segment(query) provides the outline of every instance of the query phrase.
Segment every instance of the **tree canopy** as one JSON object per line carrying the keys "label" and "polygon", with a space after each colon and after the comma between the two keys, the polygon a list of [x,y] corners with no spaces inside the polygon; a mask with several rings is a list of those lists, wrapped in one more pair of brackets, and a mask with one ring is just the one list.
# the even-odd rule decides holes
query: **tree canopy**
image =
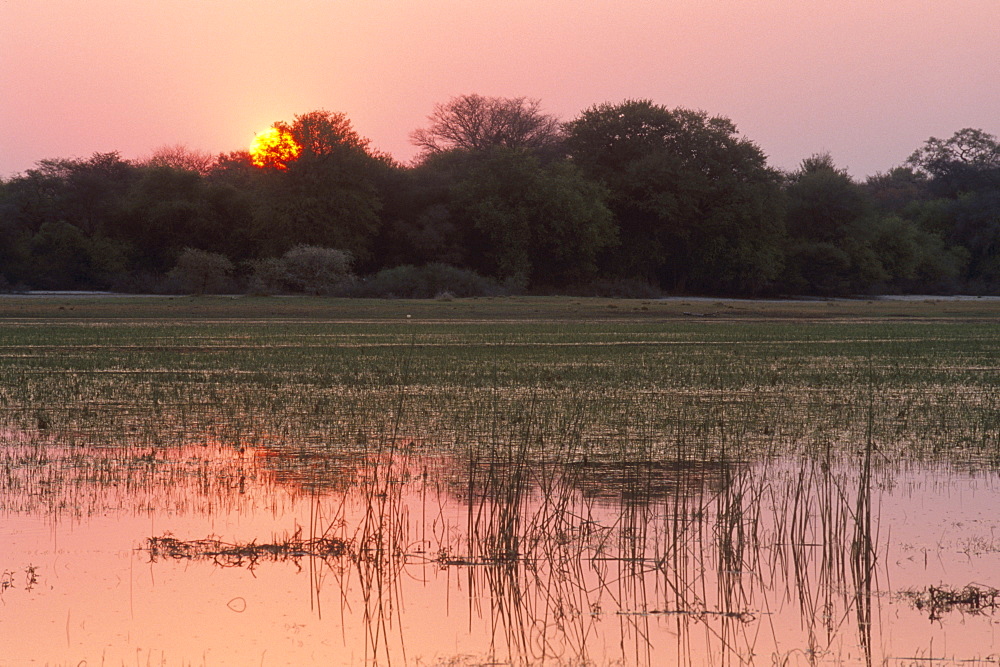
{"label": "tree canopy", "polygon": [[944,196],[950,196],[987,189],[1000,188],[1000,143],[995,136],[978,129],[966,128],[956,132],[953,136],[945,140],[932,137],[908,158],[907,164],[931,179],[935,192]]}
{"label": "tree canopy", "polygon": [[72,288],[306,291],[325,294],[414,295],[496,293],[500,290],[624,294],[853,294],[881,291],[1000,293],[1000,145],[994,135],[966,127],[947,139],[929,138],[904,164],[859,183],[828,154],[811,155],[789,174],[771,168],[762,150],[727,118],[639,99],[594,105],[562,125],[534,99],[464,95],[437,106],[427,125],[412,136],[424,152],[414,164],[403,166],[372,149],[343,113],[315,110],[272,125],[273,136],[252,149],[211,156],[178,145],[162,147],[143,160],[126,160],[116,153],[44,160],[28,171],[0,181],[0,287]]}
{"label": "tree canopy", "polygon": [[455,97],[445,104],[438,104],[428,118],[429,126],[411,133],[411,141],[422,150],[425,155],[451,150],[479,151],[495,148],[546,150],[558,145],[560,138],[560,127],[557,117],[542,112],[540,102],[526,97],[504,98],[473,94]]}
{"label": "tree canopy", "polygon": [[721,291],[765,290],[781,271],[780,243],[783,234],[779,174],[768,167],[763,152],[749,140],[738,136],[733,122],[698,111],[680,108],[671,110],[644,99],[594,106],[567,124],[565,144],[570,158],[589,177],[605,186],[610,193],[609,204],[616,218],[622,242],[607,269],[640,276],[669,289]]}

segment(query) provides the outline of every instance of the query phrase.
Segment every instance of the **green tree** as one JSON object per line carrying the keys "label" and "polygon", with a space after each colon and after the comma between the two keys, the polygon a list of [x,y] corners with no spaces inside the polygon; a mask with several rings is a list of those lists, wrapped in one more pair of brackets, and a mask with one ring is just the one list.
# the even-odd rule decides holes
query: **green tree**
{"label": "green tree", "polygon": [[115,224],[113,235],[132,246],[137,269],[162,275],[171,268],[185,247],[223,254],[239,260],[250,258],[252,250],[250,241],[253,207],[250,193],[221,180],[203,176],[195,171],[164,166],[152,166],[139,169],[139,176],[123,199],[121,206],[122,212]]}
{"label": "green tree", "polygon": [[86,160],[68,159],[41,160],[33,169],[12,179],[8,186],[8,197],[14,224],[34,235],[44,223],[63,222],[72,224],[88,235],[103,234],[118,215],[121,200],[137,176],[136,168],[116,153],[96,153]]}
{"label": "green tree", "polygon": [[11,189],[8,183],[0,179],[0,290],[5,289],[22,281],[28,255],[27,246],[28,234],[17,225],[16,218],[18,213],[16,204],[11,194]]}
{"label": "green tree", "polygon": [[525,151],[500,148],[469,156],[452,185],[450,213],[461,229],[471,268],[484,274],[502,279],[512,285],[561,286],[590,280],[596,275],[598,255],[616,241],[611,215],[604,203],[605,193],[602,188],[586,180],[574,166],[564,162],[542,165],[539,159]]}
{"label": "green tree", "polygon": [[803,160],[799,170],[790,175],[786,189],[787,199],[787,230],[792,237],[814,241],[836,243],[843,240],[850,232],[850,225],[873,211],[872,203],[865,190],[854,181],[845,169],[837,168],[829,154],[820,154]]}
{"label": "green tree", "polygon": [[[263,256],[276,256],[298,244],[342,248],[360,260],[367,260],[380,223],[379,211],[381,206],[377,183],[382,172],[392,167],[384,156],[372,154],[367,147],[368,142],[357,135],[343,114],[317,111],[297,116],[291,124],[275,123],[290,133],[303,149],[298,158],[288,162],[285,169],[258,170],[254,180],[259,199],[255,214],[255,235],[259,243],[258,253]],[[225,166],[231,173],[237,170],[230,164]]]}
{"label": "green tree", "polygon": [[903,166],[894,168],[884,173],[878,173],[868,178],[865,183],[864,189],[874,204],[883,212],[893,214],[899,214],[914,205],[927,200],[931,195],[929,188],[929,181],[926,175],[916,171],[910,167]]}
{"label": "green tree", "polygon": [[1000,290],[1000,143],[995,136],[978,129],[966,128],[943,140],[932,137],[907,160],[913,170],[929,179],[929,189],[939,200],[918,204],[911,213],[927,229],[939,233],[947,243],[963,247],[969,262],[964,277],[967,284],[977,290]]}
{"label": "green tree", "polygon": [[210,226],[201,197],[202,180],[198,173],[167,167],[146,167],[123,201],[123,214],[117,222],[114,234],[129,243],[134,249],[136,264],[147,270],[161,275],[172,268],[184,247],[201,245],[197,236],[206,234]]}
{"label": "green tree", "polygon": [[969,255],[968,270],[966,274],[967,281],[979,290],[995,292],[1000,289],[1000,189],[986,189],[981,191],[967,193],[945,205],[946,216],[951,225],[947,239],[964,247]]}
{"label": "green tree", "polygon": [[890,277],[872,247],[873,225],[879,218],[864,188],[855,182],[845,170],[836,166],[829,154],[818,154],[804,160],[799,169],[788,176],[786,191],[789,244],[787,252],[788,263],[784,282],[794,291],[823,294],[839,294],[863,291],[887,281]]}
{"label": "green tree", "polygon": [[120,243],[104,237],[89,237],[76,226],[65,222],[46,222],[30,239],[22,252],[26,255],[18,258],[23,262],[18,280],[36,288],[49,289],[103,289],[111,286],[124,275],[127,269],[127,249]]}
{"label": "green tree", "polygon": [[606,267],[622,276],[644,278],[674,290],[754,293],[768,289],[782,272],[783,222],[779,174],[767,166],[765,155],[753,142],[739,136],[731,120],[681,108],[672,110],[645,100],[593,106],[565,126],[567,151],[573,163],[610,192],[609,204],[618,226],[622,245],[607,258]]}
{"label": "green tree", "polygon": [[96,153],[91,158],[80,160],[42,160],[35,168],[13,178],[5,184],[0,225],[0,243],[5,247],[0,253],[0,270],[8,281],[50,288],[92,288],[110,286],[127,267],[126,247],[113,237],[114,228],[121,216],[122,198],[136,178],[137,169],[115,153]]}
{"label": "green tree", "polygon": [[965,254],[947,245],[942,235],[930,225],[925,226],[909,215],[920,202],[927,202],[926,178],[908,168],[898,168],[889,173],[870,178],[863,185],[854,181],[846,170],[837,167],[828,153],[805,159],[798,171],[789,175],[786,186],[788,241],[786,283],[792,291],[825,294],[839,294],[871,291],[940,290],[956,284],[966,260]]}
{"label": "green tree", "polygon": [[956,197],[964,193],[1000,188],[1000,144],[996,137],[980,129],[966,128],[956,132],[953,136],[945,140],[932,137],[908,158],[907,164],[917,171],[929,177],[934,190],[939,196]]}
{"label": "green tree", "polygon": [[73,289],[87,286],[90,270],[85,236],[79,228],[69,223],[61,222],[45,222],[31,240],[31,269],[27,279],[28,283],[34,287],[45,289]]}
{"label": "green tree", "polygon": [[925,292],[952,291],[958,287],[968,260],[968,255],[961,247],[947,245],[940,235],[923,229],[916,221],[894,215],[878,217],[873,222],[870,230],[871,245],[888,278],[887,288],[903,292],[921,291]]}
{"label": "green tree", "polygon": [[467,252],[458,222],[452,214],[450,203],[453,183],[461,179],[471,160],[468,152],[450,151],[429,155],[411,168],[397,168],[391,171],[382,188],[383,207],[382,211],[383,223],[377,245],[380,250],[379,267],[440,263],[456,266],[466,266]]}

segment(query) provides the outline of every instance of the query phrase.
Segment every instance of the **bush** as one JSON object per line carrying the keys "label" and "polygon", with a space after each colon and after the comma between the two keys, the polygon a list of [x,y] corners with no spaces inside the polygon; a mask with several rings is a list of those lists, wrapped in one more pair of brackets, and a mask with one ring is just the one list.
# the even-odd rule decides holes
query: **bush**
{"label": "bush", "polygon": [[267,258],[251,262],[252,275],[250,280],[249,289],[252,293],[268,294],[284,292],[303,292],[316,295],[330,295],[344,292],[351,284],[354,278],[350,271],[352,260],[351,254],[346,251],[315,246],[299,245],[286,252],[281,258]]}
{"label": "bush", "polygon": [[311,294],[331,294],[351,278],[350,270],[353,259],[348,251],[305,245],[299,245],[286,252],[282,257],[287,282],[294,289]]}
{"label": "bush", "polygon": [[383,270],[355,286],[350,292],[351,296],[390,298],[438,298],[448,295],[452,298],[458,297],[489,296],[504,294],[505,290],[494,280],[484,277],[472,271],[438,263],[435,263],[420,267],[405,265]]}
{"label": "bush", "polygon": [[233,288],[231,277],[234,267],[231,261],[223,255],[186,247],[179,257],[175,266],[168,274],[167,278],[176,283],[180,291],[190,292],[195,294],[218,293],[230,290]]}

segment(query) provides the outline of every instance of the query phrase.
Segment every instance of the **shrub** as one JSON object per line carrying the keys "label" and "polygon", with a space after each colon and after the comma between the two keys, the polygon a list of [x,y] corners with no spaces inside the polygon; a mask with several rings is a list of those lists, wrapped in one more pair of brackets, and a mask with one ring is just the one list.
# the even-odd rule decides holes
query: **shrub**
{"label": "shrub", "polygon": [[266,258],[251,262],[252,273],[248,290],[254,293],[267,294],[283,292],[302,292],[327,295],[343,292],[352,282],[354,278],[350,271],[352,259],[350,252],[331,248],[303,245],[299,245],[288,251],[280,258]]}
{"label": "shrub", "polygon": [[284,266],[287,283],[294,289],[312,294],[331,294],[351,277],[350,269],[353,259],[350,252],[336,249],[316,246],[299,245],[286,252],[281,259]]}
{"label": "shrub", "polygon": [[185,248],[179,257],[175,266],[168,274],[168,279],[176,283],[180,290],[197,294],[214,293],[223,292],[233,288],[231,277],[234,267],[231,261],[223,255],[191,248]]}

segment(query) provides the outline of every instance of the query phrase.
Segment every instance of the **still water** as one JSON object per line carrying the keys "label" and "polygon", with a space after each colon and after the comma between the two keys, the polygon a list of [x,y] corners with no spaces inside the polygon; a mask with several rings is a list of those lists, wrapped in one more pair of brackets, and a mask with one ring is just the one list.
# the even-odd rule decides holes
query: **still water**
{"label": "still water", "polygon": [[983,467],[901,465],[878,459],[792,457],[749,462],[561,462],[440,453],[412,439],[370,453],[286,452],[257,446],[208,443],[152,450],[68,446],[7,431],[0,440],[0,665],[884,665],[1000,665],[1000,553],[998,473]]}

